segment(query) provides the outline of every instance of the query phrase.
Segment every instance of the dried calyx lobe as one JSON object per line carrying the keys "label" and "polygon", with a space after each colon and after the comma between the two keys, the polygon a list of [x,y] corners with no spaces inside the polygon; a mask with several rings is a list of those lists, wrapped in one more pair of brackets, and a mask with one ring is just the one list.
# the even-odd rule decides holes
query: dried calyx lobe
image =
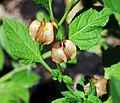
{"label": "dried calyx lobe", "polygon": [[[103,78],[97,79],[92,77],[91,79],[95,86],[96,87],[97,97],[100,97],[104,95],[105,94],[107,94],[107,86],[108,82],[107,79]],[[90,83],[89,83],[85,85],[84,88],[86,90],[89,92],[90,92]]]}
{"label": "dried calyx lobe", "polygon": [[45,21],[43,18],[42,21],[36,20],[35,20],[30,24],[29,29],[29,33],[34,41],[39,43],[40,44],[48,45],[49,44],[53,42],[56,34],[57,34],[58,27],[56,23],[53,21],[49,21],[45,23]]}
{"label": "dried calyx lobe", "polygon": [[67,62],[68,60],[73,59],[76,55],[76,47],[73,42],[72,42],[69,40],[62,40],[64,41],[59,41],[53,45],[52,50],[52,60],[57,63]]}

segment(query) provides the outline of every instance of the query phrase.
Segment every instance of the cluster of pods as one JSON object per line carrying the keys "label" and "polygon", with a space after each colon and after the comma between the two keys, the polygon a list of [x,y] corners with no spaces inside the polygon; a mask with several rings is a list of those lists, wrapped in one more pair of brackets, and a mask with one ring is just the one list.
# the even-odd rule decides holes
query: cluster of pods
{"label": "cluster of pods", "polygon": [[[41,44],[48,45],[52,43],[55,39],[56,33],[57,35],[58,28],[57,24],[53,21],[52,20],[48,21],[47,20],[46,24],[44,19],[41,20],[43,21],[35,20],[30,24],[29,29],[29,33],[33,40],[38,43]],[[63,41],[58,41],[55,43],[54,44],[52,48],[51,57],[53,62],[59,63],[66,62],[69,60],[73,59],[76,55],[76,47],[74,43],[69,40],[61,40]]]}

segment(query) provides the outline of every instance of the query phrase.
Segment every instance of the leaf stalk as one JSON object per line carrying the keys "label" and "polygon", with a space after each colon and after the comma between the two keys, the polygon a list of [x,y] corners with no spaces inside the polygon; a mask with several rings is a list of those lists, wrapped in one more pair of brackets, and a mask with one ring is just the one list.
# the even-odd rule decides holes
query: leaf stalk
{"label": "leaf stalk", "polygon": [[67,8],[66,9],[66,10],[62,18],[58,24],[58,26],[61,26],[64,21],[71,10],[75,1],[76,0],[71,0],[71,1]]}

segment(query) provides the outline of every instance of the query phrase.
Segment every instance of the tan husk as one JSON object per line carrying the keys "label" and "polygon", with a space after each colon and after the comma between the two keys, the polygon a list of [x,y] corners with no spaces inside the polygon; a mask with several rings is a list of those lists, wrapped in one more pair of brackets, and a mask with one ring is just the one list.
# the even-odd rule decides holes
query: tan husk
{"label": "tan husk", "polygon": [[59,41],[58,42],[54,44],[52,48],[52,52],[51,57],[52,57],[52,61],[57,62],[55,63],[67,62],[67,59],[63,51],[63,46],[62,48],[61,43],[63,42]]}
{"label": "tan husk", "polygon": [[[91,79],[93,82],[96,88],[97,96],[98,97],[100,97],[104,95],[105,94],[107,94],[107,83],[108,83],[106,79],[104,78],[97,79],[95,78],[91,78]],[[90,91],[90,83],[88,83],[88,84],[84,86],[84,89],[88,91],[89,93]]]}
{"label": "tan husk", "polygon": [[41,26],[41,22],[39,20],[35,20],[30,24],[29,29],[29,33],[34,41],[35,41],[36,36],[36,32],[37,32],[39,27]]}
{"label": "tan husk", "polygon": [[67,60],[69,60],[75,57],[76,55],[76,47],[73,42],[72,42],[69,40],[65,40],[64,42],[63,40],[63,45],[64,43],[65,47],[63,47],[63,50],[67,58]]}
{"label": "tan husk", "polygon": [[64,41],[60,41],[54,44],[52,48],[52,53],[51,58],[52,56],[52,61],[53,61],[57,63],[67,62],[68,60],[73,59],[76,55],[76,46],[73,44],[75,43],[73,43],[69,40],[62,40]]}
{"label": "tan husk", "polygon": [[[53,42],[54,40],[54,38],[57,33],[58,28],[57,24],[53,21],[49,21],[45,23],[44,18],[42,21],[36,20],[35,20],[30,24],[29,28],[29,32],[33,40],[39,43],[39,44],[43,44],[47,45]],[[38,24],[40,25],[35,25]]]}
{"label": "tan husk", "polygon": [[99,97],[105,94],[107,94],[107,80],[104,78],[102,78],[98,80],[95,84],[97,92],[97,96]]}

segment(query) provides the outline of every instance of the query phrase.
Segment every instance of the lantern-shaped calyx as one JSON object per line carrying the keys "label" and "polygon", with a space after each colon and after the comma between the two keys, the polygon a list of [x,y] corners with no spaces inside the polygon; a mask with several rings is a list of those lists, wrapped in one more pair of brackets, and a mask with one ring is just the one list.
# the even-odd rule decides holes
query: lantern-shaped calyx
{"label": "lantern-shaped calyx", "polygon": [[42,21],[36,20],[35,20],[30,24],[29,29],[29,33],[34,41],[39,43],[40,44],[45,44],[46,45],[52,43],[54,40],[54,38],[57,32],[58,28],[57,24],[53,21],[49,21],[45,23],[44,18]]}
{"label": "lantern-shaped calyx", "polygon": [[[96,87],[97,97],[100,97],[104,95],[105,94],[107,94],[107,87],[108,81],[104,78],[97,79],[95,78],[91,78],[91,79],[95,86]],[[88,83],[88,84],[84,86],[84,89],[88,91],[89,93],[90,91],[90,83]]]}
{"label": "lantern-shaped calyx", "polygon": [[69,40],[62,40],[64,41],[59,41],[53,45],[52,50],[52,54],[51,58],[52,56],[52,61],[56,62],[57,63],[67,62],[68,60],[73,59],[76,55],[76,47],[74,43]]}

